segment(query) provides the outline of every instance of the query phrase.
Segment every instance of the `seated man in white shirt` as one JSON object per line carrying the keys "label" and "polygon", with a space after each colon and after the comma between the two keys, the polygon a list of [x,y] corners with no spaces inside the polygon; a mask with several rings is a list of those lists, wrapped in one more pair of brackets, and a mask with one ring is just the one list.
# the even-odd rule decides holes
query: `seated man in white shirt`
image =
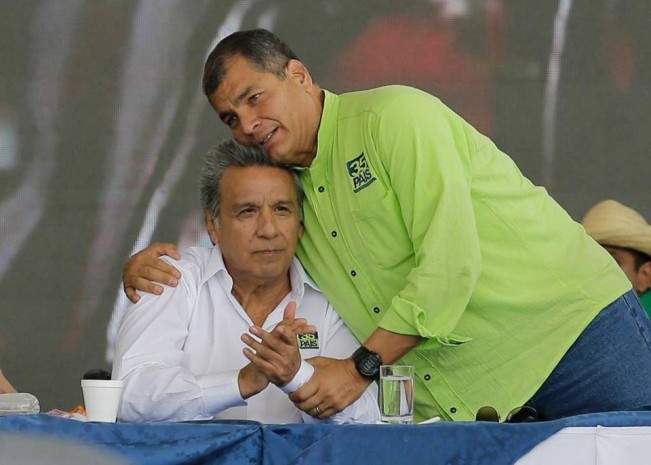
{"label": "seated man in white shirt", "polygon": [[[112,378],[126,380],[119,417],[123,421],[150,421],[211,419],[248,419],[268,423],[314,422],[321,416],[333,414],[315,407],[308,415],[295,407],[287,396],[310,378],[315,368],[304,360],[317,356],[345,358],[360,345],[321,292],[306,274],[293,252],[302,233],[301,214],[302,191],[297,176],[292,172],[269,161],[261,148],[225,141],[206,156],[200,181],[201,200],[209,235],[214,245],[211,249],[196,247],[186,250],[180,260],[167,259],[183,273],[178,287],[167,287],[161,295],[147,294],[127,310],[117,338]],[[379,419],[375,383],[352,406],[326,420],[334,423],[355,422],[374,423]]]}

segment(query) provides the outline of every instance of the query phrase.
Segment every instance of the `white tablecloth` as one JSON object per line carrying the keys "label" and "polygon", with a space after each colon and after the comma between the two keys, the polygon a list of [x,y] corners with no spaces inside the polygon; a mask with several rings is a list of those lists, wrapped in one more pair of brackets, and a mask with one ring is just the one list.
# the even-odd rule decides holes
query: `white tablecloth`
{"label": "white tablecloth", "polygon": [[570,427],[562,429],[538,445],[516,462],[516,465],[631,465],[646,465],[651,464],[651,427],[647,426],[637,427],[597,427]]}

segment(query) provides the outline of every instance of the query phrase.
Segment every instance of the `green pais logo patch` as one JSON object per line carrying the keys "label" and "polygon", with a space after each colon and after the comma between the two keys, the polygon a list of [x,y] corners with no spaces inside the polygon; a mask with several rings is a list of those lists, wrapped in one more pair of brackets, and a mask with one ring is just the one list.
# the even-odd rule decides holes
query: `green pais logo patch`
{"label": "green pais logo patch", "polygon": [[318,332],[312,334],[298,334],[297,336],[299,345],[299,349],[318,349],[319,345]]}
{"label": "green pais logo patch", "polygon": [[353,184],[353,191],[356,193],[373,183],[376,179],[371,172],[363,152],[360,155],[346,163],[349,176],[350,176]]}

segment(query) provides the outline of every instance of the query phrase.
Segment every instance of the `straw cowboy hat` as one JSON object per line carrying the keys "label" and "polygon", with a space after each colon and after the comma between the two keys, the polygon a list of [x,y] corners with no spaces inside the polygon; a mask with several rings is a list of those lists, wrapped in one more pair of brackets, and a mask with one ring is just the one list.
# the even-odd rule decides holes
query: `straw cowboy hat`
{"label": "straw cowboy hat", "polygon": [[633,249],[651,256],[651,227],[642,216],[632,209],[614,200],[604,200],[591,208],[586,214],[581,222],[589,235],[599,243],[603,245]]}

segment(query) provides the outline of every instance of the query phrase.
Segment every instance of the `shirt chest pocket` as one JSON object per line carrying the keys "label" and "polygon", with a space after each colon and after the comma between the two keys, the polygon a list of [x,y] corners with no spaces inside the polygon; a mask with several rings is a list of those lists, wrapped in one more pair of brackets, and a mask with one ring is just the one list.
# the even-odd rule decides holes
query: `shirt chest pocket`
{"label": "shirt chest pocket", "polygon": [[390,191],[378,199],[366,199],[363,206],[351,212],[351,216],[356,233],[360,239],[356,245],[359,250],[353,252],[364,260],[371,256],[374,265],[386,269],[390,269],[400,265],[414,256],[414,252],[411,241],[403,220],[398,202],[394,194]]}

